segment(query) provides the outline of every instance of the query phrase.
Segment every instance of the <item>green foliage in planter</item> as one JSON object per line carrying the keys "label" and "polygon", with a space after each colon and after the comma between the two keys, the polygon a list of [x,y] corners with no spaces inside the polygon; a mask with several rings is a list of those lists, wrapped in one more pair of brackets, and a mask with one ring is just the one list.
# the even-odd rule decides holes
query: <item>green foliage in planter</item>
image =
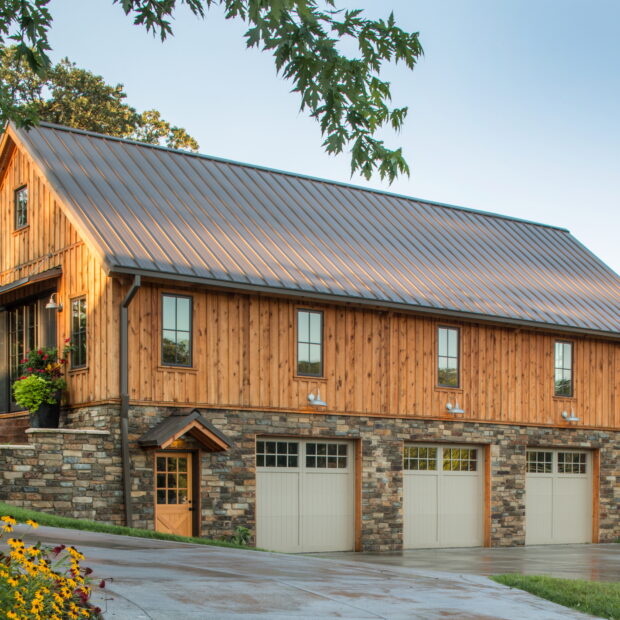
{"label": "green foliage in planter", "polygon": [[66,385],[65,381],[61,378],[50,380],[38,375],[30,375],[16,381],[13,385],[13,392],[15,401],[21,406],[25,408],[32,413],[36,412],[43,403],[52,404],[56,403],[59,390],[63,390]]}

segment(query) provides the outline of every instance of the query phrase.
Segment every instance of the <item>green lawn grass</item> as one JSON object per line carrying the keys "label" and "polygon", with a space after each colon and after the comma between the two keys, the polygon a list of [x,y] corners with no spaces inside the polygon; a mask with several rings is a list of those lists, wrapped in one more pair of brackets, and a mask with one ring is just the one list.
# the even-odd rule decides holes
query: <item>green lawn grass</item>
{"label": "green lawn grass", "polygon": [[492,579],[501,584],[521,589],[556,603],[573,608],[581,612],[612,620],[620,620],[620,582],[597,582],[557,578],[546,576],[511,574],[492,576]]}
{"label": "green lawn grass", "polygon": [[63,517],[12,506],[6,503],[0,502],[0,516],[9,515],[23,523],[28,519],[32,519],[41,525],[121,535],[153,539],[164,540],[242,549],[259,550],[253,547],[249,547],[222,540],[217,540],[194,537],[187,537],[147,530],[106,524],[95,521]]}

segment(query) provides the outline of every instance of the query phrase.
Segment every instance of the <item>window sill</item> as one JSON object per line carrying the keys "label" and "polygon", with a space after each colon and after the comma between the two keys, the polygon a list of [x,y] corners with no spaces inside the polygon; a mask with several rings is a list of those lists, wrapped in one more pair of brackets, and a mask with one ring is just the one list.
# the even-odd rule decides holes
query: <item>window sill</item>
{"label": "window sill", "polygon": [[17,236],[22,233],[26,232],[30,229],[30,225],[28,224],[26,225],[21,227],[13,230],[12,233],[13,236]]}
{"label": "window sill", "polygon": [[166,372],[173,371],[178,372],[176,371],[184,372],[195,373],[199,372],[199,369],[194,367],[179,366],[171,365],[161,365],[161,364],[157,366],[157,371],[163,372],[166,371]]}
{"label": "window sill", "polygon": [[553,398],[553,400],[562,401],[576,401],[576,397],[574,396],[559,396],[555,395],[551,398]]}
{"label": "window sill", "polygon": [[455,392],[462,393],[464,390],[464,388],[460,387],[438,386],[434,386],[434,390],[438,392],[457,393]]}
{"label": "window sill", "polygon": [[84,367],[75,368],[71,368],[67,371],[69,375],[71,375],[83,373],[88,372],[89,368],[88,366],[84,366]]}
{"label": "window sill", "polygon": [[327,382],[327,378],[323,376],[319,377],[316,377],[304,375],[293,375],[293,379],[295,380],[302,381],[307,381],[314,382],[318,381],[323,382]]}

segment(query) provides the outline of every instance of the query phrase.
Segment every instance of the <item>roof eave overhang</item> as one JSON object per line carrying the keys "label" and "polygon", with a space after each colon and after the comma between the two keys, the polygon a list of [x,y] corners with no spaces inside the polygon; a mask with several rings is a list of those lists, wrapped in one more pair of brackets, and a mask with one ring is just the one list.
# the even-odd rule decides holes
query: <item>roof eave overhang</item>
{"label": "roof eave overhang", "polygon": [[369,307],[380,309],[452,318],[456,320],[469,320],[491,324],[500,324],[514,327],[575,334],[605,339],[620,340],[620,333],[566,325],[541,322],[515,318],[408,304],[381,300],[274,287],[179,274],[117,266],[111,266],[109,275],[138,275],[153,280],[164,280],[187,284],[194,284],[210,287],[277,296]]}

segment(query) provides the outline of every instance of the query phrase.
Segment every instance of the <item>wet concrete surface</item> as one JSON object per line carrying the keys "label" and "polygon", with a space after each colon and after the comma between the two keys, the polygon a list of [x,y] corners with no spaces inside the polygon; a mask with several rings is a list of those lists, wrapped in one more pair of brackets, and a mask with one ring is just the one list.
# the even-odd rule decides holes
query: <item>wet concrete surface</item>
{"label": "wet concrete surface", "polygon": [[616,582],[620,580],[620,544],[576,544],[574,545],[549,545],[503,548],[468,548],[411,550],[397,553],[355,553],[351,552],[312,554],[318,557],[374,564],[385,567],[390,566],[423,570],[444,571],[472,575],[495,575],[505,573],[515,573],[537,575],[549,575],[554,577]]}
{"label": "wet concrete surface", "polygon": [[375,619],[379,618],[425,620],[456,618],[464,620],[506,619],[511,620],[568,620],[589,617],[517,590],[504,587],[480,575],[368,562],[367,556],[353,554],[332,558],[279,554],[204,546],[43,527],[34,531],[19,525],[18,535],[28,542],[39,540],[51,544],[73,544],[87,556],[86,565],[92,568],[97,579],[108,578],[108,586],[94,599],[103,609],[106,620],[195,620],[288,618],[299,620],[320,618]]}

